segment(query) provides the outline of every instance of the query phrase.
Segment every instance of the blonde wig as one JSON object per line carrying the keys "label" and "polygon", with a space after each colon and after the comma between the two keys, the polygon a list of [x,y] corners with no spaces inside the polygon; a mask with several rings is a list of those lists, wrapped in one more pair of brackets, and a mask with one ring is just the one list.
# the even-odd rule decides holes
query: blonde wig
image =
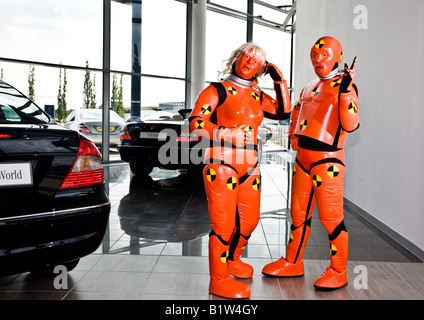
{"label": "blonde wig", "polygon": [[245,43],[235,50],[232,53],[228,60],[224,60],[225,66],[223,70],[218,72],[218,77],[221,82],[225,77],[233,72],[233,67],[238,57],[244,52],[250,52],[252,55],[261,60],[262,64],[261,68],[260,68],[255,77],[260,77],[265,69],[266,61],[266,52],[260,47],[254,43]]}

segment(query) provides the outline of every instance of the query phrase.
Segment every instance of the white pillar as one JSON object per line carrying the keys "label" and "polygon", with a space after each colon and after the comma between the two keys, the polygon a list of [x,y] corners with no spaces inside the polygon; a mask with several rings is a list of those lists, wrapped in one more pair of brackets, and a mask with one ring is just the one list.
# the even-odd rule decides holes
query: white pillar
{"label": "white pillar", "polygon": [[198,95],[205,87],[205,69],[206,47],[206,22],[207,0],[198,0],[193,3],[192,18],[193,16],[192,29],[192,68],[191,91],[191,100],[193,105]]}

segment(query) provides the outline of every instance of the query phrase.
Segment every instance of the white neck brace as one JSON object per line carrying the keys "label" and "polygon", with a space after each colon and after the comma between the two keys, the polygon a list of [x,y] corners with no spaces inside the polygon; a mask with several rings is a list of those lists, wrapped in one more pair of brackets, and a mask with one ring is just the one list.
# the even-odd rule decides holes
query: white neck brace
{"label": "white neck brace", "polygon": [[335,69],[326,76],[322,77],[318,77],[322,80],[325,80],[330,79],[334,77],[339,74],[339,71],[336,69]]}
{"label": "white neck brace", "polygon": [[252,85],[252,81],[241,78],[236,75],[232,74],[230,74],[227,78],[226,80],[238,85],[245,88],[250,88]]}

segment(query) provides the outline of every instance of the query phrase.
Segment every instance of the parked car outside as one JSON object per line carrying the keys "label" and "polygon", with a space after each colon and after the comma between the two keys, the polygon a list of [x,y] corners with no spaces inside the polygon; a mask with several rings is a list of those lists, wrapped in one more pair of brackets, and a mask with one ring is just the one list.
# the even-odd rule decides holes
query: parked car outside
{"label": "parked car outside", "polygon": [[[138,121],[130,120],[121,132],[121,141],[118,147],[119,154],[122,160],[129,163],[131,171],[135,174],[148,174],[156,167],[168,169],[189,169],[197,167],[203,163],[203,158],[204,150],[210,146],[210,141],[202,138],[194,133],[189,134],[189,124],[186,117],[190,115],[191,109],[182,109],[176,114],[166,111],[143,111],[142,116]],[[260,127],[258,131],[258,159],[261,160],[262,154],[262,144],[266,142],[270,137],[268,129]]]}
{"label": "parked car outside", "polygon": [[55,265],[65,265],[69,271],[76,266],[80,258],[95,251],[102,241],[107,225],[110,209],[110,202],[105,191],[104,176],[100,153],[95,145],[77,132],[60,126],[34,103],[17,90],[5,82],[0,81],[0,201],[1,205],[0,216],[0,275],[14,274],[29,271],[52,271]]}
{"label": "parked car outside", "polygon": [[[100,146],[102,142],[102,133],[103,129],[102,120],[103,109],[77,109],[70,112],[63,124],[64,127],[74,130],[79,132],[89,139],[98,146]],[[109,128],[110,136],[110,146],[116,147],[120,141],[120,133],[125,125],[125,121],[114,111],[110,109],[110,124]]]}

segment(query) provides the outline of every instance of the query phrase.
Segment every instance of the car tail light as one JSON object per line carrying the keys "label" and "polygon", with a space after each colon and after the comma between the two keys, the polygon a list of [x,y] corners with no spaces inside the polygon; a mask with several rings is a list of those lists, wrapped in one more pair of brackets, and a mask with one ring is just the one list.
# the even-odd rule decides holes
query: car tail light
{"label": "car tail light", "polygon": [[80,139],[79,148],[74,162],[64,181],[60,187],[60,189],[73,188],[94,185],[104,183],[104,176],[100,153],[96,146],[91,142],[84,139]]}
{"label": "car tail light", "polygon": [[0,134],[0,138],[10,138],[10,135],[8,134]]}
{"label": "car tail light", "polygon": [[121,130],[120,135],[120,139],[123,140],[132,140],[130,135],[129,134],[127,126],[125,125],[123,129]]}
{"label": "car tail light", "polygon": [[86,126],[84,123],[80,123],[79,126],[79,132],[86,133],[90,133],[90,131]]}

